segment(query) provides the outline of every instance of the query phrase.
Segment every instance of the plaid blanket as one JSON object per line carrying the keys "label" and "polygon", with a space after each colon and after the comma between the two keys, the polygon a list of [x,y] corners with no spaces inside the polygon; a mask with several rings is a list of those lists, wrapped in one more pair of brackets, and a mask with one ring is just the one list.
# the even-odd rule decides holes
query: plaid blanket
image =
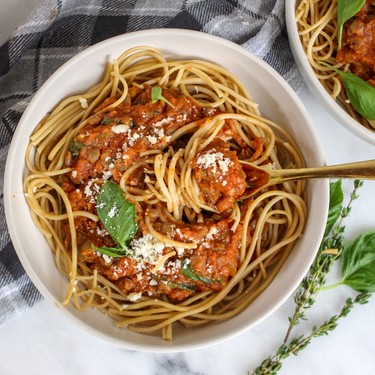
{"label": "plaid blanket", "polygon": [[0,192],[0,324],[38,302],[42,297],[30,281],[18,259],[7,230],[4,215],[3,178],[7,152],[13,133],[22,114],[33,95],[51,74],[64,63],[79,52],[91,45],[113,36],[138,30],[156,28],[181,28],[197,30],[222,37],[238,44],[262,58],[272,66],[297,90],[302,84],[302,80],[297,70],[290,50],[286,33],[284,15],[284,1],[280,0],[47,0],[38,7],[24,24],[20,25],[8,41],[0,49]]}

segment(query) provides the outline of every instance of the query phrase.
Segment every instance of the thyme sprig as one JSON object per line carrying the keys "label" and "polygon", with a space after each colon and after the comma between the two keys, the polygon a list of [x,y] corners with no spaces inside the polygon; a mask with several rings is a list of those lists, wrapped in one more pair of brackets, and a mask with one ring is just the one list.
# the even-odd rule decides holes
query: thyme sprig
{"label": "thyme sprig", "polygon": [[340,257],[343,245],[345,227],[343,224],[344,219],[349,216],[352,208],[352,204],[358,197],[358,189],[363,185],[363,181],[355,180],[353,191],[351,192],[349,201],[346,207],[342,207],[343,197],[341,186],[341,180],[330,184],[330,208],[325,235],[320,246],[316,257],[307,276],[301,282],[294,296],[294,301],[296,306],[293,316],[289,318],[289,326],[283,342],[287,342],[293,327],[299,324],[301,320],[305,320],[305,311],[313,306],[317,295],[326,281],[327,276],[338,258]]}
{"label": "thyme sprig", "polygon": [[[302,320],[306,320],[306,310],[313,306],[319,293],[323,289],[328,275],[336,261],[340,258],[344,251],[345,258],[349,259],[346,263],[355,261],[355,257],[350,255],[365,254],[370,254],[368,263],[374,262],[374,253],[375,232],[370,232],[359,236],[346,247],[344,245],[344,237],[345,227],[343,223],[345,218],[349,216],[352,208],[352,204],[358,197],[358,190],[364,183],[359,180],[355,180],[348,204],[343,208],[343,195],[341,187],[341,180],[330,184],[330,206],[325,233],[316,257],[307,275],[300,284],[294,296],[295,306],[294,314],[289,318],[289,326],[284,341],[275,353],[267,358],[253,371],[252,375],[276,374],[281,368],[283,361],[291,355],[296,354],[305,348],[313,338],[325,335],[336,328],[340,319],[347,316],[356,304],[365,304],[375,289],[375,272],[363,273],[357,272],[356,276],[362,282],[356,283],[357,287],[353,288],[359,292],[355,298],[350,297],[346,299],[345,303],[338,314],[334,315],[318,327],[314,326],[310,333],[301,335],[288,341],[294,326],[298,325]],[[342,271],[349,267],[344,262]],[[357,270],[351,271],[353,275]]]}
{"label": "thyme sprig", "polygon": [[313,338],[327,335],[336,328],[340,319],[346,317],[356,304],[366,304],[371,294],[366,292],[358,294],[355,298],[347,298],[341,310],[338,314],[333,316],[318,327],[314,326],[309,335],[302,335],[293,339],[288,343],[283,343],[274,355],[269,357],[262,362],[261,365],[254,370],[253,375],[274,375],[282,368],[282,362],[292,354],[297,355],[302,350],[308,346]]}

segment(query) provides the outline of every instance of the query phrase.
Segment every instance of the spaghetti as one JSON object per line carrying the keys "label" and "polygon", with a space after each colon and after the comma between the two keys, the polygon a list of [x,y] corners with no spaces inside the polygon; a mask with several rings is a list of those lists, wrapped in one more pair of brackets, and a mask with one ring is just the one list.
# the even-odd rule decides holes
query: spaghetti
{"label": "spaghetti", "polygon": [[[364,71],[369,69],[367,62],[373,60],[373,55],[369,55],[374,49],[374,45],[366,45],[365,41],[371,41],[371,33],[374,34],[374,13],[375,7],[368,0],[355,21],[346,25],[349,32],[344,32],[343,39],[348,38],[347,42],[343,44],[342,50],[338,50],[337,1],[321,0],[315,1],[301,0],[296,9],[296,20],[301,42],[307,58],[317,77],[323,86],[333,99],[338,101],[350,116],[370,130],[375,130],[375,121],[367,118],[356,111],[351,104],[348,98],[339,75],[334,69],[339,69],[345,72],[352,72],[373,85],[373,80]],[[364,58],[359,58],[359,50],[354,52],[348,52],[348,45],[362,49],[361,53]],[[328,63],[331,67],[322,64],[322,62]],[[365,16],[360,20],[363,12]],[[349,36],[352,30],[353,37]]]}
{"label": "spaghetti", "polygon": [[[284,263],[303,230],[306,213],[303,182],[290,182],[266,189],[251,198],[244,198],[251,187],[241,162],[245,161],[268,168],[290,168],[303,166],[303,159],[294,141],[281,126],[261,116],[257,105],[234,76],[218,65],[203,60],[168,60],[159,51],[150,47],[138,47],[129,50],[108,65],[102,81],[82,94],[63,99],[38,125],[31,137],[26,157],[29,174],[24,181],[24,191],[33,219],[46,238],[54,254],[58,270],[70,279],[64,304],[73,303],[79,311],[95,307],[113,318],[118,326],[145,333],[161,331],[164,339],[172,340],[172,325],[177,322],[187,326],[196,326],[232,317],[240,312],[268,286]],[[118,200],[107,207],[104,194],[107,186],[110,200],[120,191]],[[105,211],[105,220],[98,218]]]}

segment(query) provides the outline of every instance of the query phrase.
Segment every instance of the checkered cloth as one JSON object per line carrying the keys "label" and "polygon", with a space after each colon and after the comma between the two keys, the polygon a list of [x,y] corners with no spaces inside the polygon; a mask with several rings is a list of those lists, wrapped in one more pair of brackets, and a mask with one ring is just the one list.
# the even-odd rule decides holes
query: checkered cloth
{"label": "checkered cloth", "polygon": [[3,194],[3,175],[7,152],[13,133],[22,114],[33,95],[53,72],[64,63],[79,52],[91,45],[113,36],[138,30],[156,28],[181,28],[197,30],[222,37],[241,45],[266,61],[272,66],[297,90],[302,84],[302,80],[297,71],[288,43],[285,26],[284,13],[284,1],[279,0],[91,0],[48,0],[41,4],[24,24],[20,26],[0,49],[0,179],[0,323],[32,306],[42,298],[27,276],[18,259],[5,224]]}

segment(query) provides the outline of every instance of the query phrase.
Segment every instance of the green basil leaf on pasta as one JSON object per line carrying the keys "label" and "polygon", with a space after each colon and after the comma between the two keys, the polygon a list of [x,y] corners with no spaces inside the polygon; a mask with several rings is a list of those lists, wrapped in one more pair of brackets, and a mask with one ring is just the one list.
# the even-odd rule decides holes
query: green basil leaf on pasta
{"label": "green basil leaf on pasta", "polygon": [[116,257],[132,256],[132,252],[129,248],[125,247],[122,248],[120,247],[111,248],[103,246],[104,247],[97,247],[93,245],[92,246],[95,251],[96,251],[111,257],[117,258]]}
{"label": "green basil leaf on pasta", "polygon": [[344,72],[324,62],[320,63],[330,68],[340,75],[342,79],[345,90],[348,98],[351,104],[356,111],[365,117],[371,120],[375,120],[375,87],[360,78],[352,73]]}
{"label": "green basil leaf on pasta", "polygon": [[172,107],[174,107],[173,104],[162,95],[162,88],[160,87],[154,86],[156,87],[152,87],[151,92],[151,97],[152,103],[154,103],[159,100],[161,100],[163,101]]}
{"label": "green basil leaf on pasta", "polygon": [[342,252],[342,278],[341,283],[347,285],[360,292],[368,292],[370,293],[375,292],[375,232],[372,231],[358,236],[346,246],[344,248]]}
{"label": "green basil leaf on pasta", "polygon": [[342,184],[340,179],[335,182],[330,183],[330,198],[329,209],[326,226],[324,236],[327,236],[331,231],[334,225],[337,221],[340,215],[342,208],[344,197],[342,189]]}
{"label": "green basil leaf on pasta", "polygon": [[342,35],[343,27],[346,21],[353,17],[365,4],[366,0],[338,0],[337,10],[338,34],[338,48],[341,48],[342,40]]}
{"label": "green basil leaf on pasta", "polygon": [[136,215],[135,205],[127,201],[120,186],[116,183],[112,181],[107,181],[102,187],[98,195],[97,202],[97,210],[99,218],[113,239],[119,246],[119,248],[124,249],[128,241],[133,238],[137,230]]}
{"label": "green basil leaf on pasta", "polygon": [[375,120],[375,87],[360,78],[354,74],[339,71],[342,78],[345,89],[349,100],[351,104],[356,110],[358,112],[365,117],[372,120]]}
{"label": "green basil leaf on pasta", "polygon": [[183,275],[190,279],[194,281],[201,282],[206,284],[210,284],[214,283],[219,282],[218,280],[214,280],[206,277],[199,274],[190,267],[189,260],[185,259],[183,262],[181,271]]}

